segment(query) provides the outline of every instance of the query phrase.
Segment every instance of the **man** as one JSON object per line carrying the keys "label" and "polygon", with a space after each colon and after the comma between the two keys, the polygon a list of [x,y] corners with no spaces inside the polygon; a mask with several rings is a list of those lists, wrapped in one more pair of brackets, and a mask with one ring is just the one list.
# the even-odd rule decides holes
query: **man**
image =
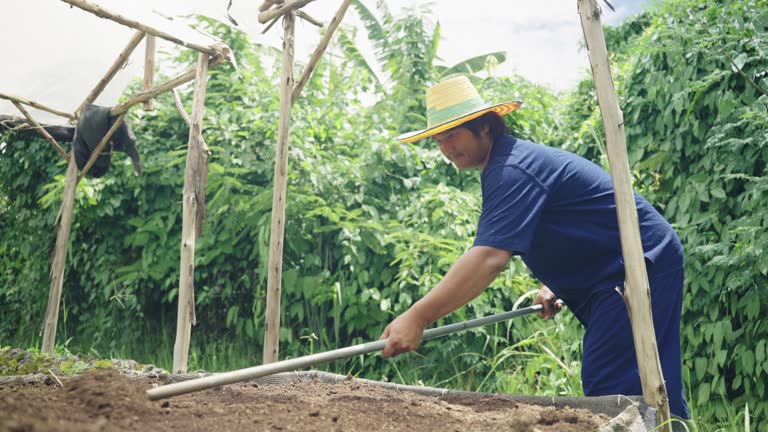
{"label": "man", "polygon": [[[402,135],[398,139],[407,143],[432,136],[442,152],[458,169],[481,169],[483,203],[475,244],[456,261],[441,281],[426,295],[388,325],[381,336],[387,341],[382,353],[386,358],[417,349],[425,327],[469,302],[481,293],[505,267],[512,255],[519,255],[533,273],[543,284],[534,303],[543,305],[542,318],[549,319],[558,309],[554,302],[559,297],[586,328],[583,344],[582,380],[585,396],[615,394],[642,395],[630,323],[623,299],[615,290],[624,286],[624,269],[611,176],[596,164],[569,152],[522,140],[506,134],[506,127],[501,116],[517,109],[520,101],[486,105],[466,77],[456,77],[427,89],[427,129]],[[683,249],[671,225],[645,200],[636,194],[637,209],[650,286],[654,326],[672,413],[683,418],[690,418],[682,387],[680,341],[680,324],[683,284]]]}

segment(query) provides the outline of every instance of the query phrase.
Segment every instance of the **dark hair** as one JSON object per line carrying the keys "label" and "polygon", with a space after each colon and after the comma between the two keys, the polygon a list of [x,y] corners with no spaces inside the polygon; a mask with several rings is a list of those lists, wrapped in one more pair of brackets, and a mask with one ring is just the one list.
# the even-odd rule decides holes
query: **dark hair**
{"label": "dark hair", "polygon": [[502,117],[497,113],[493,111],[486,113],[481,116],[466,122],[456,127],[462,127],[471,131],[475,136],[479,136],[483,128],[487,125],[489,128],[490,137],[494,140],[499,136],[508,132],[508,129]]}

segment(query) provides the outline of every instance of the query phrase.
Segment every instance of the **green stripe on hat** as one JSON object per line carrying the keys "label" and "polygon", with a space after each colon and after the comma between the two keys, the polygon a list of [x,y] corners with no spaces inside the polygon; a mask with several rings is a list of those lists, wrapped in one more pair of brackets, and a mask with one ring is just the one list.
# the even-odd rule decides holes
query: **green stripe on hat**
{"label": "green stripe on hat", "polygon": [[464,115],[469,114],[477,110],[482,109],[485,105],[484,101],[479,96],[439,110],[433,108],[428,108],[427,112],[428,128],[454,119]]}

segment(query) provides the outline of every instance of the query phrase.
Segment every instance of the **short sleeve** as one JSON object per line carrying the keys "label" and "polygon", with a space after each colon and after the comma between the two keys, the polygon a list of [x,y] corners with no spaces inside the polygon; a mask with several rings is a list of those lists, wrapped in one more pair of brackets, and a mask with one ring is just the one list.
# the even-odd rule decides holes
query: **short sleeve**
{"label": "short sleeve", "polygon": [[494,166],[484,173],[482,186],[483,204],[474,246],[488,246],[506,250],[517,254],[524,255],[529,251],[535,230],[548,196],[548,189],[533,176],[518,166]]}

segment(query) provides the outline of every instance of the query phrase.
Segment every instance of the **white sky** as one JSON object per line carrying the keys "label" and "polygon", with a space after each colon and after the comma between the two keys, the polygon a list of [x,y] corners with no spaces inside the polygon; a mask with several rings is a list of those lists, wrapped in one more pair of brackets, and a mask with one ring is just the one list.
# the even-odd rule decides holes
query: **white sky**
{"label": "white sky", "polygon": [[[0,92],[20,96],[66,111],[73,111],[114,61],[135,31],[55,0],[0,0],[4,3],[0,17],[0,40],[4,41],[3,63],[0,67]],[[406,7],[430,4],[434,19],[441,23],[442,37],[438,52],[447,65],[488,52],[507,51],[507,62],[497,68],[496,75],[518,73],[533,81],[558,90],[569,89],[588,72],[587,54],[579,48],[582,35],[575,0],[477,0],[471,3],[458,0],[386,0],[390,9],[396,16]],[[226,21],[227,0],[98,0],[103,7],[140,19],[155,10],[169,16],[198,13]],[[260,0],[233,0],[231,14],[254,41],[280,46],[281,29],[276,25],[265,35],[260,34],[264,27],[257,19]],[[143,48],[140,44],[125,71],[120,73],[96,103],[112,105],[130,80],[141,75]],[[317,28],[299,19],[297,27],[296,60],[307,61],[321,37]],[[639,11],[649,0],[614,0],[615,13],[604,7],[603,23],[614,24]],[[342,0],[315,0],[303,9],[312,16],[328,24]],[[0,114],[20,115],[10,103],[0,100]],[[354,8],[350,7],[344,20],[344,25],[359,24]],[[31,110],[40,121],[52,122],[58,118]],[[363,0],[369,9],[376,13],[376,0]],[[170,47],[166,42],[160,41],[160,49]]]}

